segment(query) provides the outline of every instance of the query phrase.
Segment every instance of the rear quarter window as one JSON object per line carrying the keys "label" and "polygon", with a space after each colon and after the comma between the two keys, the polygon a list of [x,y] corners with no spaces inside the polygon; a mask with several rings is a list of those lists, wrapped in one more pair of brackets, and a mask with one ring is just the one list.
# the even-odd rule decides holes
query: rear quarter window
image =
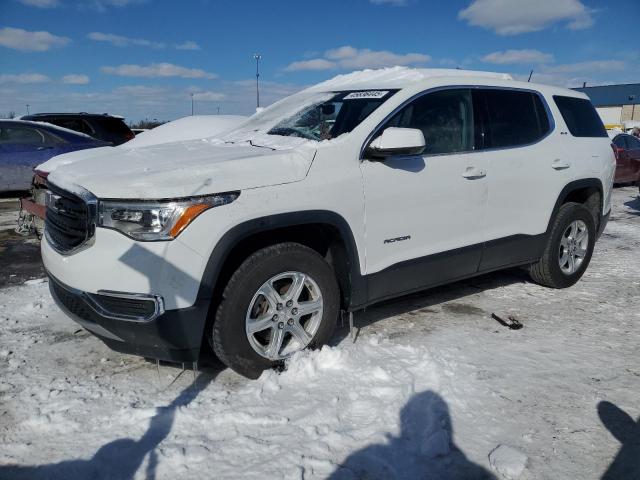
{"label": "rear quarter window", "polygon": [[124,136],[132,132],[122,119],[110,117],[103,118],[96,118],[91,120],[100,126],[103,130],[107,132]]}
{"label": "rear quarter window", "polygon": [[608,137],[606,130],[600,118],[592,104],[589,100],[574,97],[554,96],[553,98],[571,134],[575,137]]}

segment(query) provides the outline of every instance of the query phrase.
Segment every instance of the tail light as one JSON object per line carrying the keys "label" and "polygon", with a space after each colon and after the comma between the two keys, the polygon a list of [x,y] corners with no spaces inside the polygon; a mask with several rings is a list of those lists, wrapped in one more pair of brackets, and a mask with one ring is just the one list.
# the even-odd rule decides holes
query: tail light
{"label": "tail light", "polygon": [[611,146],[613,150],[616,160],[618,160],[621,156],[621,154],[625,152],[624,148],[616,146],[616,145],[612,143]]}

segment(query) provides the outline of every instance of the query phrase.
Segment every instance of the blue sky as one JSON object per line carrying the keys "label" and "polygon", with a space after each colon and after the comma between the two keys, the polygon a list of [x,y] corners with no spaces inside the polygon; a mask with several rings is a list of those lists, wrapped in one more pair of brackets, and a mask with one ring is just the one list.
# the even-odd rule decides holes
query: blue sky
{"label": "blue sky", "polygon": [[173,119],[190,113],[190,93],[194,94],[196,113],[250,114],[255,106],[255,51],[261,54],[262,97],[264,105],[308,85],[351,70],[399,65],[426,67],[455,67],[506,72],[525,78],[533,67],[535,82],[569,85],[640,82],[640,50],[634,35],[640,20],[640,9],[636,0],[612,2],[591,0],[472,0],[442,2],[431,0],[325,0],[313,3],[302,0],[182,0],[2,0],[0,7],[0,113],[24,113],[29,102],[31,111],[89,111],[118,113],[133,121],[143,118]]}

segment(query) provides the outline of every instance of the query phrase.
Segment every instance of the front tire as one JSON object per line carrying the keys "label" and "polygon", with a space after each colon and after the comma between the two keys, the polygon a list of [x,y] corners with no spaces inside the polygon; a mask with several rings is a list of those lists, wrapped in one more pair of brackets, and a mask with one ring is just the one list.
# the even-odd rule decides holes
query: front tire
{"label": "front tire", "polygon": [[590,261],[595,243],[597,233],[594,219],[592,214],[584,205],[572,202],[561,206],[554,220],[548,240],[542,257],[538,262],[530,266],[529,271],[531,277],[536,283],[553,288],[566,288],[575,284],[583,275]]}
{"label": "front tire", "polygon": [[234,273],[225,288],[217,310],[210,338],[214,352],[223,363],[241,375],[256,379],[264,370],[279,365],[294,352],[308,348],[319,348],[330,339],[335,327],[340,305],[339,288],[332,268],[317,252],[305,246],[294,243],[281,243],[261,249],[249,256]]}

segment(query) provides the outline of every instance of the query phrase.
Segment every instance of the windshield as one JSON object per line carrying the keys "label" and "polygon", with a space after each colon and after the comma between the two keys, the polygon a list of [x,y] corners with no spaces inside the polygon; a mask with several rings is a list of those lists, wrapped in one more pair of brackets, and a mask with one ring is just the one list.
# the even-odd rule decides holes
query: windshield
{"label": "windshield", "polygon": [[350,132],[390,97],[396,91],[384,90],[368,90],[364,91],[350,91],[331,94],[330,98],[315,102],[294,114],[283,119],[267,132],[269,135],[292,136],[318,141],[331,139]]}

